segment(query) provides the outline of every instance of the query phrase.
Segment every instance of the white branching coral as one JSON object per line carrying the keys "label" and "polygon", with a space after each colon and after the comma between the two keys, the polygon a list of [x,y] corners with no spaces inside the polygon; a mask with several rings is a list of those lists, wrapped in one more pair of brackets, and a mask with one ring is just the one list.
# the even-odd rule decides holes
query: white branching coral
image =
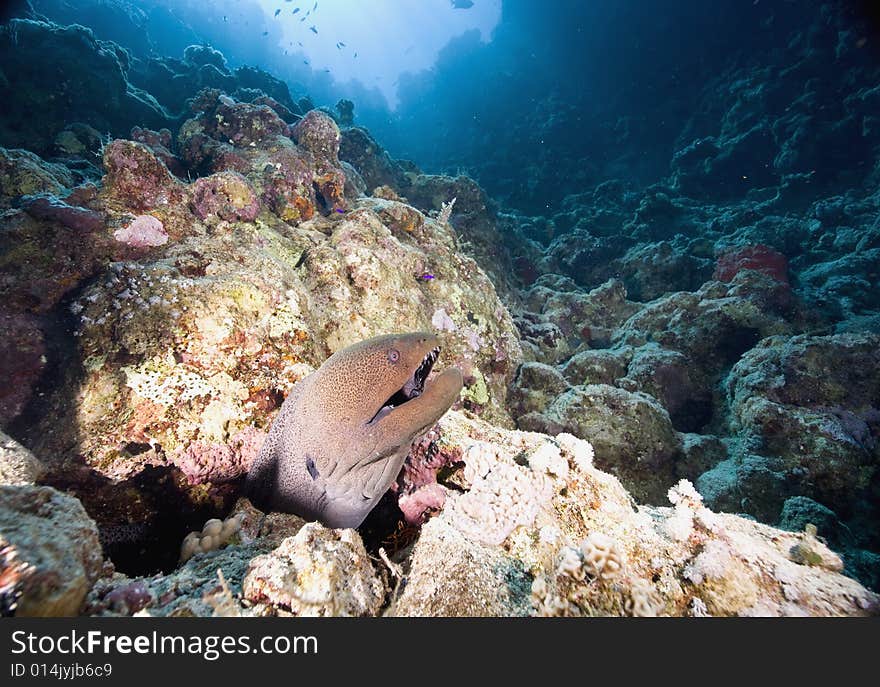
{"label": "white branching coral", "polygon": [[240,513],[223,520],[215,518],[207,521],[200,532],[192,532],[185,537],[181,549],[180,562],[184,563],[196,554],[212,551],[220,548],[226,544],[239,532],[244,515]]}
{"label": "white branching coral", "polygon": [[565,546],[560,550],[557,560],[557,573],[566,575],[577,580],[583,580],[585,575],[584,566],[584,561],[579,550],[569,546]]}
{"label": "white branching coral", "polygon": [[695,526],[706,532],[717,533],[720,529],[719,518],[703,505],[702,497],[688,480],[683,479],[669,489],[667,495],[675,510],[673,514],[665,523],[666,532],[674,541],[686,541],[694,531]]}
{"label": "white branching coral", "polygon": [[436,220],[442,224],[447,224],[451,216],[457,198],[455,197],[448,202],[441,202],[441,209]]}
{"label": "white branching coral", "polygon": [[547,478],[515,465],[498,461],[482,478],[476,477],[470,490],[456,499],[448,510],[448,516],[458,530],[472,539],[490,545],[500,545],[514,529],[521,525],[531,525],[541,506],[552,497],[552,482]]}
{"label": "white branching coral", "polygon": [[614,539],[600,532],[592,532],[580,543],[580,550],[584,560],[584,567],[587,573],[598,579],[607,581],[617,578],[622,572],[625,566],[625,555],[619,548]]}
{"label": "white branching coral", "polygon": [[733,562],[733,555],[729,545],[721,540],[709,540],[704,545],[702,551],[684,568],[683,577],[697,585],[701,584],[707,579],[721,579],[732,566]]}
{"label": "white branching coral", "polygon": [[593,466],[594,450],[592,445],[588,442],[580,438],[568,433],[560,433],[555,438],[556,443],[564,452],[569,453],[578,469],[586,473],[590,471]]}
{"label": "white branching coral", "polygon": [[550,476],[565,481],[568,476],[569,470],[567,461],[563,457],[559,447],[553,442],[547,441],[543,443],[532,453],[528,457],[529,465],[534,472]]}
{"label": "white branching coral", "polygon": [[635,617],[658,617],[662,607],[661,601],[653,586],[648,581],[641,579],[636,579],[632,583],[629,589],[629,593],[626,598],[624,606],[628,615]]}

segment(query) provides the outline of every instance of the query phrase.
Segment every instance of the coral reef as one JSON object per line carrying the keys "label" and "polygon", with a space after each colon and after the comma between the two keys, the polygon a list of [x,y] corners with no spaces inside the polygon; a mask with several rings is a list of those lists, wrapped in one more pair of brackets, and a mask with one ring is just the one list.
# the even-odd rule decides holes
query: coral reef
{"label": "coral reef", "polygon": [[[103,30],[57,25],[32,14],[0,24],[4,111],[0,121],[0,370],[6,383],[0,394],[0,610],[5,614],[182,615],[877,615],[880,580],[880,358],[880,211],[877,71],[833,4],[819,3],[815,18],[757,6],[786,49],[757,37],[754,53],[690,62],[703,76],[674,100],[661,87],[645,90],[633,116],[629,93],[583,108],[559,94],[512,88],[530,104],[521,117],[490,112],[437,126],[449,145],[446,173],[431,174],[389,154],[354,118],[354,101],[340,99],[335,111],[292,96],[286,83],[204,45],[177,46],[177,58],[155,56],[146,32],[122,48],[106,32],[114,15],[123,27],[143,26],[147,15],[87,3]],[[290,515],[260,513],[239,498],[241,482],[289,390],[335,351],[376,334],[433,330],[444,348],[439,364],[459,367],[466,385],[452,410],[417,443],[372,520],[356,531],[327,529]],[[486,94],[461,94],[475,112]],[[58,21],[70,9],[46,0]]]}
{"label": "coral reef", "polygon": [[314,522],[304,526],[294,537],[285,539],[271,553],[252,558],[242,584],[242,596],[255,605],[255,613],[262,614],[271,612],[304,616],[353,616],[376,615],[384,599],[384,585],[374,568],[359,536],[351,529],[336,530],[328,529]]}

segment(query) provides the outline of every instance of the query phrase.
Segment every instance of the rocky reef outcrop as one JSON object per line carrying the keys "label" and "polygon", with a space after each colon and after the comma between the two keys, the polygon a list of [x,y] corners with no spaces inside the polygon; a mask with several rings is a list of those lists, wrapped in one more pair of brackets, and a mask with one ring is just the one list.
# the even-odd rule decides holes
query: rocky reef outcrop
{"label": "rocky reef outcrop", "polygon": [[[812,528],[789,533],[734,515],[722,515],[709,510],[689,481],[681,481],[669,490],[666,506],[637,506],[617,479],[593,466],[591,445],[568,434],[552,436],[506,430],[454,411],[443,418],[436,429],[446,449],[456,451],[456,468],[440,480],[448,498],[440,513],[422,527],[414,547],[399,535],[388,539],[376,558],[367,557],[359,534],[351,530],[332,530],[288,516],[286,525],[276,517],[275,532],[242,529],[241,538],[221,550],[197,554],[171,574],[133,579],[119,574],[101,579],[91,590],[88,609],[98,615],[165,615],[430,615],[453,616],[506,615],[581,616],[585,615],[680,616],[741,615],[876,615],[880,599],[840,572],[843,564]],[[252,508],[244,500],[236,507],[245,519]]]}
{"label": "rocky reef outcrop", "polygon": [[[880,399],[877,194],[872,179],[830,173],[815,181],[804,170],[825,158],[796,142],[815,133],[830,148],[849,141],[856,120],[867,137],[869,91],[855,90],[838,132],[829,121],[791,121],[778,104],[794,94],[752,98],[738,86],[719,133],[708,132],[713,109],[707,104],[670,158],[669,176],[645,188],[610,179],[567,195],[556,212],[529,216],[498,206],[471,177],[430,174],[391,156],[349,117],[295,103],[285,85],[257,70],[229,68],[220,52],[202,46],[187,50],[182,60],[136,57],[82,27],[61,27],[33,17],[0,26],[0,48],[20,67],[35,48],[60,81],[13,73],[0,87],[37,114],[29,121],[14,107],[0,121],[0,257],[0,370],[10,382],[0,393],[0,520],[0,606],[4,614],[187,615],[877,615],[880,564],[877,524]],[[329,529],[293,516],[258,514],[240,495],[241,480],[290,388],[338,349],[379,333],[431,330],[443,341],[438,367],[458,366],[466,383],[455,408],[415,444],[393,487],[359,531]],[[763,161],[770,139],[781,146],[771,167],[741,184],[735,172]],[[89,72],[88,88],[56,101]],[[752,115],[773,109],[772,126]],[[765,77],[741,74],[753,88]]]}

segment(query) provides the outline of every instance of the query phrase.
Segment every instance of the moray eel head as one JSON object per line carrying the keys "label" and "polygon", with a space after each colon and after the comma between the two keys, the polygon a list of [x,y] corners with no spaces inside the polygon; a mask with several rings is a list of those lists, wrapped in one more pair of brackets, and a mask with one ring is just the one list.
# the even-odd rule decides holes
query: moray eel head
{"label": "moray eel head", "polygon": [[301,381],[289,395],[269,432],[266,443],[249,471],[246,491],[259,507],[295,513],[333,527],[358,527],[398,475],[413,441],[432,426],[458,398],[463,383],[459,369],[451,368],[428,378],[441,351],[437,337],[428,333],[390,334],[372,338],[336,352],[316,371]]}

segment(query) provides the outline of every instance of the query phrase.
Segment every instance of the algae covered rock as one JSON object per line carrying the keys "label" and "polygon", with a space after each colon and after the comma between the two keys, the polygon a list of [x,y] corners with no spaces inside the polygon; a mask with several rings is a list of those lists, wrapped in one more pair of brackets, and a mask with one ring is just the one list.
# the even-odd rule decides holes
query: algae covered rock
{"label": "algae covered rock", "polygon": [[17,486],[0,486],[0,568],[3,572],[0,593],[3,615],[30,616],[73,616],[80,612],[90,588],[101,572],[103,560],[97,529],[78,500],[49,487]]}
{"label": "algae covered rock", "polygon": [[18,486],[23,485],[31,485],[38,481],[46,472],[46,467],[34,457],[32,453],[12,438],[0,430],[0,485]]}
{"label": "algae covered rock", "polygon": [[873,334],[841,334],[827,337],[798,336],[789,338],[775,337],[765,340],[746,354],[732,370],[728,384],[734,426],[741,434],[759,440],[761,454],[770,457],[801,494],[833,508],[848,512],[860,494],[866,494],[876,482],[880,445],[877,438],[880,427],[880,374],[880,337]]}
{"label": "algae covered rock", "polygon": [[352,529],[330,530],[314,522],[303,527],[295,537],[285,539],[271,552],[253,559],[243,581],[243,596],[251,602],[265,605],[277,611],[306,616],[353,616],[376,615],[384,599],[383,583],[375,571],[359,536]]}
{"label": "algae covered rock", "polygon": [[519,427],[526,430],[550,433],[566,432],[589,440],[597,449],[601,466],[618,476],[640,502],[660,503],[674,480],[675,464],[682,452],[681,441],[674,429],[668,414],[657,401],[647,394],[627,391],[606,385],[597,384],[573,387],[555,398],[543,412],[523,415],[518,420]]}

